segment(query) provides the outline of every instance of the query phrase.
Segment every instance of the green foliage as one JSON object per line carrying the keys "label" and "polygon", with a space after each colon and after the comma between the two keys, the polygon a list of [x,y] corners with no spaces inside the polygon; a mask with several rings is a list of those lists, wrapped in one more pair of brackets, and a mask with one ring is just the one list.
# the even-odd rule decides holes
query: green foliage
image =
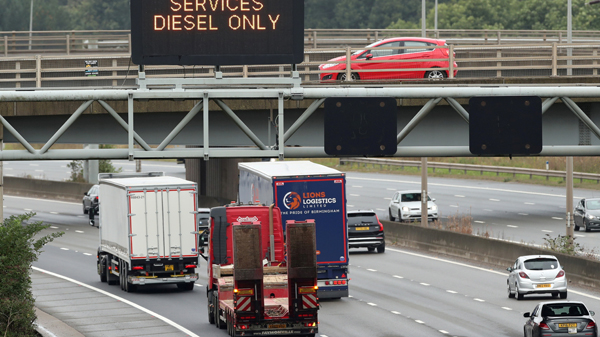
{"label": "green foliage", "polygon": [[584,251],[580,244],[575,242],[575,238],[572,238],[572,244],[570,243],[569,236],[563,236],[559,234],[556,238],[552,238],[548,233],[544,239],[545,243],[543,245],[545,248],[553,251],[558,252],[565,254],[571,255],[575,255]]}
{"label": "green foliage", "polygon": [[64,232],[53,233],[39,238],[34,238],[38,233],[50,226],[44,225],[40,222],[26,223],[36,213],[28,213],[23,215],[15,215],[6,219],[0,225],[0,283],[0,335],[7,337],[37,336],[33,324],[36,318],[34,307],[34,300],[31,290],[31,282],[29,271],[33,262],[37,260],[43,246],[64,234]]}
{"label": "green foliage", "polygon": [[[70,181],[75,182],[86,182],[84,178],[83,171],[84,164],[82,160],[75,160],[66,165],[71,171]],[[111,160],[106,160],[102,159],[104,160],[99,160],[99,173],[121,173],[123,169],[114,167]],[[99,148],[102,149],[113,148],[113,145],[100,145]]]}

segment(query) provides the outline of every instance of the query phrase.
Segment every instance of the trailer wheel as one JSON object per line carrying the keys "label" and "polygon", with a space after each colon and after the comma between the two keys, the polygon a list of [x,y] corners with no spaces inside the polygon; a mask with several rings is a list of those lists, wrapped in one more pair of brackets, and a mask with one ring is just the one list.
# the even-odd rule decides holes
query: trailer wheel
{"label": "trailer wheel", "polygon": [[124,267],[121,271],[122,274],[123,272],[123,280],[126,293],[127,292],[135,292],[137,289],[137,285],[131,284],[128,281],[128,271],[129,267],[127,263],[125,261],[124,263]]}
{"label": "trailer wheel", "polygon": [[100,256],[97,263],[98,273],[99,273],[101,282],[107,282],[107,277],[105,265],[106,264],[102,261],[105,261],[105,256]]}
{"label": "trailer wheel", "polygon": [[213,300],[215,304],[214,308],[215,318],[215,324],[218,329],[224,329],[225,327],[225,325],[220,318],[220,312],[218,294],[216,294]]}
{"label": "trailer wheel", "polygon": [[208,305],[207,308],[208,316],[208,320],[210,324],[214,324],[214,315],[213,296],[213,291],[211,290],[209,290],[207,294],[207,301]]}
{"label": "trailer wheel", "polygon": [[194,282],[191,282],[187,283],[178,283],[177,285],[178,289],[185,291],[190,291],[194,290]]}
{"label": "trailer wheel", "polygon": [[124,274],[123,272],[124,268],[123,267],[124,263],[120,258],[119,261],[119,279],[119,283],[121,290],[125,291],[125,283],[123,278]]}

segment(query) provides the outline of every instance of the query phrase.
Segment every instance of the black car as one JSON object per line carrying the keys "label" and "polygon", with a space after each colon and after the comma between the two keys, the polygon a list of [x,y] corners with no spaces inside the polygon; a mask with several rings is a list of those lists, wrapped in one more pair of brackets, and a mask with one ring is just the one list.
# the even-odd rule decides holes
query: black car
{"label": "black car", "polygon": [[383,226],[380,222],[376,214],[373,210],[354,210],[347,213],[347,219],[349,246],[351,248],[366,248],[371,252],[377,249],[377,253],[383,253],[385,250],[385,239]]}
{"label": "black car", "polygon": [[99,185],[93,185],[90,189],[89,191],[84,194],[82,203],[83,207],[83,213],[88,215],[90,208],[94,209],[96,214],[98,213],[99,193]]}
{"label": "black car", "polygon": [[593,317],[595,313],[587,309],[583,302],[575,301],[554,301],[552,302],[543,302],[538,304],[531,313],[527,312],[522,315],[528,319],[524,326],[524,337],[545,336],[592,336],[597,337],[597,327]]}
{"label": "black car", "polygon": [[594,198],[590,199],[582,199],[576,206],[573,212],[574,220],[574,230],[577,231],[582,227],[584,228],[586,232],[590,232],[594,228],[600,228],[600,198]]}

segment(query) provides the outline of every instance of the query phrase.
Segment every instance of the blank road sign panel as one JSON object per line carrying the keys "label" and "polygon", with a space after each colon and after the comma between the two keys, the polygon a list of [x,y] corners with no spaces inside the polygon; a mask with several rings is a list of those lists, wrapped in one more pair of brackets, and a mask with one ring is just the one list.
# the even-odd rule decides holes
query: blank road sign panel
{"label": "blank road sign panel", "polygon": [[325,100],[324,129],[324,139],[325,151],[328,155],[339,156],[375,156],[394,155],[397,150],[397,106],[395,98],[379,97],[365,97],[361,98],[329,98]]}
{"label": "blank road sign panel", "polygon": [[469,141],[470,153],[478,155],[526,155],[539,154],[542,149],[542,105],[541,98],[536,96],[492,96],[488,97],[472,97],[469,102]]}
{"label": "blank road sign panel", "polygon": [[304,40],[304,4],[302,0],[130,0],[132,46],[132,60],[134,64],[157,65],[237,65],[260,64],[294,64],[303,62]]}

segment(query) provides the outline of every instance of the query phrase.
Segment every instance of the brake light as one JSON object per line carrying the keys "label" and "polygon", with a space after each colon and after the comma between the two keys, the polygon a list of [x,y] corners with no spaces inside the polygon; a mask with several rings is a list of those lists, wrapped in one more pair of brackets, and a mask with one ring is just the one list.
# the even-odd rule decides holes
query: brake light
{"label": "brake light", "polygon": [[560,277],[564,277],[565,275],[565,274],[564,270],[563,270],[559,271],[559,272],[556,277],[558,278]]}
{"label": "brake light", "polygon": [[590,321],[585,328],[586,329],[592,329],[597,325],[592,321]]}
{"label": "brake light", "polygon": [[238,325],[240,329],[244,330],[248,329],[248,325],[246,325],[240,324],[242,325]]}
{"label": "brake light", "polygon": [[142,270],[145,268],[142,266],[136,266],[132,267],[132,270]]}
{"label": "brake light", "polygon": [[548,330],[550,329],[548,325],[546,323],[542,322],[541,321],[539,325],[540,329],[544,330]]}
{"label": "brake light", "polygon": [[377,215],[375,215],[380,228],[379,230],[382,232],[384,231],[384,228],[382,224],[379,220]]}
{"label": "brake light", "polygon": [[97,195],[95,198],[96,203],[98,201],[99,199],[99,198]]}
{"label": "brake light", "polygon": [[197,267],[196,265],[187,265],[186,264],[185,269],[193,269]]}
{"label": "brake light", "polygon": [[316,322],[308,322],[303,324],[305,325],[303,326],[308,327],[314,327],[316,326]]}
{"label": "brake light", "polygon": [[519,272],[519,276],[522,278],[527,279],[529,278],[527,274],[523,272]]}

